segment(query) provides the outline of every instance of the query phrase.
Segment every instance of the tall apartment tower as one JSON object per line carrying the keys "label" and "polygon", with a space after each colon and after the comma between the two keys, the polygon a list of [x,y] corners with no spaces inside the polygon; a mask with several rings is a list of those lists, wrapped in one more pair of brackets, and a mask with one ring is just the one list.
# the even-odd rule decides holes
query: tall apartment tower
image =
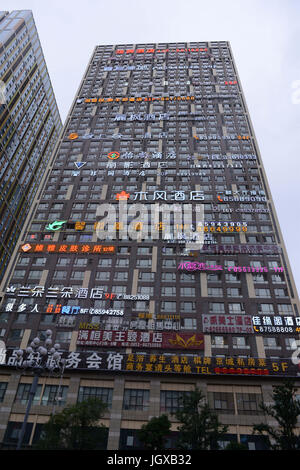
{"label": "tall apartment tower", "polygon": [[0,178],[0,290],[9,272],[9,264],[15,249],[25,221],[30,211],[32,201],[36,193],[46,169],[62,126],[35,24],[30,10],[9,12],[5,11],[0,11],[0,120],[1,124],[0,133],[0,157],[1,161]]}
{"label": "tall apartment tower", "polygon": [[264,448],[260,437],[252,435],[252,427],[263,420],[259,406],[261,401],[270,402],[273,385],[291,375],[299,388],[298,365],[292,359],[294,341],[298,338],[299,310],[296,290],[262,162],[229,43],[225,42],[195,42],[191,43],[109,45],[96,47],[74,100],[45,182],[41,186],[33,202],[33,215],[27,219],[1,307],[0,330],[7,349],[2,358],[0,385],[2,405],[0,439],[6,445],[13,445],[24,418],[32,376],[20,372],[17,349],[24,349],[37,335],[42,339],[50,328],[66,362],[63,377],[40,377],[23,442],[30,445],[36,441],[54,406],[56,412],[64,406],[96,396],[105,401],[109,407],[103,422],[108,428],[107,449],[138,449],[137,430],[153,416],[168,412],[173,425],[168,447],[176,448],[177,423],[173,415],[184,393],[200,387],[222,422],[228,425],[228,433],[222,445],[234,440],[246,443],[250,449]]}

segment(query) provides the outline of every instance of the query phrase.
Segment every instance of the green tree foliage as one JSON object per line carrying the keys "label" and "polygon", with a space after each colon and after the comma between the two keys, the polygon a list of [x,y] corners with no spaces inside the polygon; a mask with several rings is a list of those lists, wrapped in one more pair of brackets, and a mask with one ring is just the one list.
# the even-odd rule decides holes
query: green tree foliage
{"label": "green tree foliage", "polygon": [[217,441],[220,440],[227,431],[228,427],[219,422],[217,414],[212,410],[211,410],[200,389],[196,389],[188,394],[183,395],[182,401],[182,405],[175,415],[181,425],[178,430],[179,434],[178,444],[179,448],[197,450],[201,450],[218,449],[218,445]]}
{"label": "green tree foliage", "polygon": [[171,426],[168,416],[164,414],[158,417],[152,417],[148,423],[143,425],[137,434],[138,438],[147,450],[159,450],[164,449]]}
{"label": "green tree foliage", "polygon": [[268,406],[262,403],[260,407],[266,416],[270,416],[277,421],[277,426],[273,427],[265,423],[258,424],[253,427],[253,432],[265,436],[269,449],[276,450],[300,450],[300,439],[295,432],[297,423],[297,419],[300,414],[300,404],[295,395],[296,389],[292,380],[287,380],[281,385],[275,386],[273,392],[273,397],[274,404]]}
{"label": "green tree foliage", "polygon": [[104,443],[106,439],[107,431],[104,425],[98,423],[102,417],[107,407],[101,400],[95,399],[90,399],[64,408],[61,412],[51,416],[49,420],[44,426],[40,440],[36,443],[36,448],[44,450],[49,449],[89,450],[100,449],[104,449]]}

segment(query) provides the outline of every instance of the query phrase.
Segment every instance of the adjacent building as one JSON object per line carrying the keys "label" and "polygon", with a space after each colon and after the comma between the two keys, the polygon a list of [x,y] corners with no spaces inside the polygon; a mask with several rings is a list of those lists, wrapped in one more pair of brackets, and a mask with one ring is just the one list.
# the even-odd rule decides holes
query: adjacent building
{"label": "adjacent building", "polygon": [[197,386],[203,390],[211,406],[229,427],[223,446],[231,440],[245,442],[251,450],[264,448],[260,438],[252,435],[252,425],[264,420],[258,403],[271,401],[272,386],[288,376],[298,378],[298,367],[291,358],[299,327],[299,307],[297,293],[267,180],[229,42],[195,42],[191,43],[132,44],[96,46],[69,113],[45,182],[41,184],[33,202],[34,213],[27,219],[13,270],[6,285],[0,314],[0,330],[8,352],[3,356],[0,379],[2,407],[0,429],[2,443],[13,446],[24,418],[32,376],[20,372],[15,351],[28,345],[35,336],[43,337],[50,327],[67,363],[62,377],[41,377],[30,413],[24,443],[33,444],[53,409],[95,396],[102,398],[110,407],[103,420],[108,429],[107,449],[138,449],[136,431],[152,416],[169,413],[173,424],[168,447],[176,447],[176,421],[173,414],[180,405],[180,398]]}
{"label": "adjacent building", "polygon": [[0,11],[0,120],[1,124],[0,135],[0,156],[1,160],[0,179],[0,290],[10,271],[10,263],[26,219],[31,210],[33,198],[36,194],[52,154],[62,126],[59,114],[37,31],[31,11]]}

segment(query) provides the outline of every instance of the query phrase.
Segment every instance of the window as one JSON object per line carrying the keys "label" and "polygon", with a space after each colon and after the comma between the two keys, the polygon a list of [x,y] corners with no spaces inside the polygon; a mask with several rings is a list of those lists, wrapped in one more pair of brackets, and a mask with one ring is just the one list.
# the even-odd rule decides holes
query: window
{"label": "window", "polygon": [[129,258],[119,258],[121,259],[117,259],[116,264],[116,266],[121,267],[128,267],[129,265]]}
{"label": "window", "polygon": [[24,331],[23,329],[12,329],[11,331],[10,329],[9,340],[15,341],[13,340],[19,340],[23,337]]}
{"label": "window", "polygon": [[112,264],[112,259],[108,258],[103,258],[98,261],[98,266],[105,267],[110,267]]}
{"label": "window", "polygon": [[54,271],[53,279],[60,280],[65,280],[67,277],[67,271],[56,271],[58,270]]}
{"label": "window", "polygon": [[191,287],[181,287],[180,290],[180,294],[181,296],[194,297],[196,296],[196,293],[195,288]]}
{"label": "window", "polygon": [[126,410],[138,410],[147,411],[149,407],[149,390],[137,389],[125,389],[124,392],[123,409]]}
{"label": "window", "polygon": [[68,266],[70,263],[70,258],[60,258],[58,259],[56,264],[60,266]]}
{"label": "window", "polygon": [[122,271],[119,272],[115,272],[114,279],[115,280],[126,281],[128,278],[128,273],[129,272],[125,271],[120,272]]}
{"label": "window", "polygon": [[246,338],[244,337],[239,337],[235,336],[232,338],[233,348],[246,348],[248,347],[246,343]]}
{"label": "window", "polygon": [[267,349],[277,349],[278,345],[277,338],[275,337],[264,337],[263,339],[264,347]]}
{"label": "window", "polygon": [[221,280],[221,274],[219,273],[208,273],[207,276],[207,281],[210,282],[220,282]]}
{"label": "window", "polygon": [[[15,398],[15,402],[17,402],[23,404],[27,404],[31,387],[31,383],[22,383],[20,384],[19,384]],[[33,405],[39,403],[42,387],[42,385],[38,385],[33,400]]]}
{"label": "window", "polygon": [[57,342],[68,343],[71,341],[72,332],[70,331],[58,331],[56,334],[56,340]]}
{"label": "window", "polygon": [[285,343],[286,349],[295,349],[296,347],[295,339],[293,338],[285,338]]}
{"label": "window", "polygon": [[260,313],[267,314],[274,314],[274,308],[273,304],[265,303],[260,303],[262,304],[258,304],[258,310]]}
{"label": "window", "polygon": [[208,296],[217,297],[223,297],[223,289],[221,288],[216,288],[218,287],[210,288],[210,286],[207,290],[208,292]]}
{"label": "window", "polygon": [[211,341],[212,346],[223,348],[223,347],[227,348],[228,347],[227,343],[227,339],[226,339],[222,336],[212,336]]}
{"label": "window", "polygon": [[66,386],[50,385],[46,385],[44,391],[41,402],[41,405],[47,406],[57,404],[55,405],[61,406],[65,404],[68,387]]}
{"label": "window", "polygon": [[254,415],[261,414],[262,412],[259,405],[262,401],[261,395],[257,393],[237,393],[236,396],[237,404],[237,408],[238,414],[240,414],[247,415],[245,414]]}
{"label": "window", "polygon": [[176,302],[174,301],[165,301],[161,303],[162,307],[161,309],[164,311],[175,312],[176,312]]}
{"label": "window", "polygon": [[97,272],[96,275],[95,279],[98,280],[109,280],[110,278],[110,271],[99,271],[101,272]]}
{"label": "window", "polygon": [[275,298],[276,297],[288,297],[288,293],[287,289],[274,289]]}
{"label": "window", "polygon": [[218,302],[210,302],[209,305],[209,312],[212,313],[225,313],[225,308],[224,303]]}
{"label": "window", "polygon": [[229,303],[228,305],[228,309],[230,314],[240,314],[245,312],[245,309],[244,304],[240,303]]}
{"label": "window", "polygon": [[208,392],[208,401],[212,408],[220,413],[229,414],[235,414],[234,402],[234,398],[233,393],[223,392]]}
{"label": "window", "polygon": [[167,391],[161,391],[160,396],[160,411],[163,412],[174,413],[179,410],[182,406],[183,402],[183,398],[184,396],[189,394],[189,392],[179,391],[169,391],[165,390]]}
{"label": "window", "polygon": [[0,402],[3,402],[4,398],[8,383],[6,382],[1,382],[0,385]]}
{"label": "window", "polygon": [[196,306],[195,302],[184,301],[186,302],[181,302],[180,305],[181,310],[185,312],[191,312],[195,311],[196,307]]}
{"label": "window", "polygon": [[78,396],[78,402],[80,402],[95,398],[95,399],[99,399],[109,407],[107,408],[111,408],[112,402],[113,389],[111,388],[99,387],[92,387],[80,386]]}
{"label": "window", "polygon": [[293,314],[293,308],[291,304],[277,304],[277,306],[279,314]]}
{"label": "window", "polygon": [[181,328],[183,329],[192,330],[196,330],[197,328],[197,322],[196,318],[181,318]]}
{"label": "window", "polygon": [[83,271],[73,271],[71,274],[71,275],[70,279],[75,280],[83,280],[85,272]]}
{"label": "window", "polygon": [[162,281],[169,281],[167,282],[175,281],[176,279],[176,273],[170,272],[163,272],[162,275]]}
{"label": "window", "polygon": [[227,288],[227,296],[230,297],[241,297],[242,295],[241,289],[237,288]]}
{"label": "window", "polygon": [[270,298],[271,296],[270,290],[268,289],[255,289],[255,293],[256,297],[261,297]]}
{"label": "window", "polygon": [[162,287],[161,291],[161,295],[166,296],[175,296],[176,294],[176,286],[172,286],[168,287]]}

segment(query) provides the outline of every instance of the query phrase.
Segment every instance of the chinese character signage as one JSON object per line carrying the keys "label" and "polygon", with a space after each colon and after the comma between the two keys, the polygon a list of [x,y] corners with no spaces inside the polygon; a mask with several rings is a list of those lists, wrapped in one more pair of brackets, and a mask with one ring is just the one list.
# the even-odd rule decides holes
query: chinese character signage
{"label": "chinese character signage", "polygon": [[199,334],[157,332],[147,331],[124,331],[92,330],[80,330],[77,341],[77,345],[86,346],[97,346],[102,347],[106,346],[111,347],[125,347],[148,348],[175,349],[204,349],[204,340],[203,335]]}
{"label": "chinese character signage", "polygon": [[85,253],[92,254],[110,254],[115,252],[115,246],[108,246],[97,244],[90,243],[88,244],[71,244],[49,243],[32,243],[28,243],[20,246],[20,251],[28,253],[76,253],[81,254]]}
{"label": "chinese character signage", "polygon": [[[199,355],[171,354],[157,353],[153,354],[135,353],[130,354],[115,352],[106,353],[105,352],[62,352],[60,356],[66,360],[65,370],[96,370],[104,373],[113,371],[126,372],[137,372],[146,374],[153,373],[174,374],[200,376],[232,375],[245,376],[264,376],[295,377],[300,375],[300,369],[289,358],[283,359],[258,358],[250,357],[246,358],[236,357],[204,357]],[[15,367],[21,365],[24,360],[30,360],[30,354],[26,357],[20,359],[17,353],[18,349],[13,350],[1,351],[1,357],[3,357],[2,365]],[[49,358],[49,362],[54,361]]]}
{"label": "chinese character signage", "polygon": [[24,297],[33,297],[40,298],[44,297],[48,298],[75,299],[75,298],[82,299],[92,299],[97,300],[101,299],[108,300],[121,300],[142,301],[146,301],[150,300],[150,296],[147,294],[138,294],[134,295],[128,294],[120,294],[108,292],[104,292],[102,287],[87,288],[79,287],[71,287],[67,286],[59,287],[50,287],[46,288],[43,286],[38,286],[30,287],[22,286],[17,288],[12,285],[6,288],[6,294],[11,296]]}
{"label": "chinese character signage", "polygon": [[252,322],[253,328],[256,333],[273,333],[277,334],[288,333],[300,333],[300,317],[295,317],[291,315],[286,316],[284,315],[277,316],[275,315],[262,315],[258,316],[252,316]]}
{"label": "chinese character signage", "polygon": [[202,318],[203,333],[249,333],[253,333],[253,329],[252,325],[251,316],[247,315],[232,315],[228,314],[226,315],[203,315]]}

